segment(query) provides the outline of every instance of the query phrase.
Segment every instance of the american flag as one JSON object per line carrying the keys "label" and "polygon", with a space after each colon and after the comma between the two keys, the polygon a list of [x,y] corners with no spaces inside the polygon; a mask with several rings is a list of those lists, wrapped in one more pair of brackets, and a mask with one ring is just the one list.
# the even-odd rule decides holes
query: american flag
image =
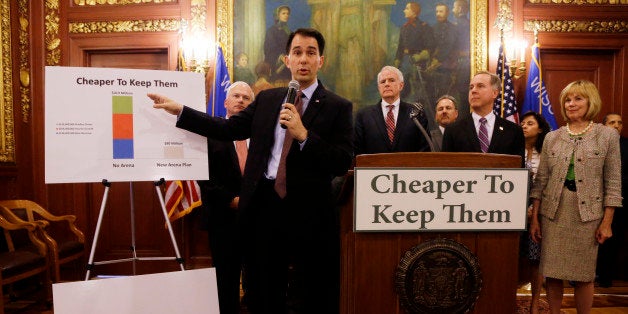
{"label": "american flag", "polygon": [[195,208],[201,205],[200,192],[200,188],[197,182],[192,180],[182,181],[176,180],[178,181],[167,181],[166,184],[165,203],[169,218],[171,222],[177,220],[190,212]]}
{"label": "american flag", "polygon": [[503,41],[499,49],[499,54],[497,68],[497,76],[499,76],[502,81],[500,93],[494,102],[494,106],[493,110],[496,115],[516,123],[519,123],[517,107],[513,81],[510,75],[508,63],[503,48],[504,46]]}

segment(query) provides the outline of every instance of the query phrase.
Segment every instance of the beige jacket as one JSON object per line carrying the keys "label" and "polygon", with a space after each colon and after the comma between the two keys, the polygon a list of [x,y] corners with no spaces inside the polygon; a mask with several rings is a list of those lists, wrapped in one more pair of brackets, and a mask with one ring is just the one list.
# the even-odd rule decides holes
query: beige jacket
{"label": "beige jacket", "polygon": [[604,215],[604,207],[620,207],[622,202],[621,191],[621,162],[619,144],[619,135],[614,129],[595,123],[588,132],[576,138],[570,138],[565,126],[548,133],[544,141],[538,172],[529,197],[541,200],[540,214],[549,218],[553,219],[558,208],[564,182],[569,166],[572,154],[574,154],[574,166],[577,191],[578,208],[582,222],[599,219]]}

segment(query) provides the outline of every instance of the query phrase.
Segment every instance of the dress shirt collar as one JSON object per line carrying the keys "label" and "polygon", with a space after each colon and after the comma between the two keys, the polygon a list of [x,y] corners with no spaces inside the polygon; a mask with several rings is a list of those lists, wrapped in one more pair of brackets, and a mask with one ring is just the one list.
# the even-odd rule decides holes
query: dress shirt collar
{"label": "dress shirt collar", "polygon": [[[496,120],[496,115],[492,111],[484,117],[487,121],[486,125],[488,136],[489,142],[491,141]],[[480,123],[479,121],[482,116],[481,116],[474,112],[473,111],[471,115],[473,120],[476,132],[476,134],[479,134]]]}
{"label": "dress shirt collar", "polygon": [[[496,118],[495,114],[491,111],[490,113],[483,117],[488,121],[487,122],[487,127],[489,127],[490,126],[492,128],[494,126]],[[476,128],[479,128],[479,123],[480,125],[479,119],[482,118],[480,115],[474,112],[472,112],[472,116],[474,123],[476,126]]]}
{"label": "dress shirt collar", "polygon": [[399,106],[400,102],[400,98],[399,98],[392,103],[387,103],[383,98],[381,101],[382,111],[386,114],[388,110],[387,106],[389,105],[393,105],[394,106],[393,110],[396,111],[398,111]]}
{"label": "dress shirt collar", "polygon": [[385,122],[389,110],[387,106],[391,105],[395,106],[393,108],[393,112],[395,125],[398,119],[398,118],[400,103],[400,97],[391,104],[387,103],[383,98],[381,101],[381,106],[384,119]]}
{"label": "dress shirt collar", "polygon": [[319,84],[317,80],[315,80],[315,82],[306,88],[301,90],[302,94],[303,95],[305,96],[307,100],[310,100],[312,98],[313,94],[318,86]]}

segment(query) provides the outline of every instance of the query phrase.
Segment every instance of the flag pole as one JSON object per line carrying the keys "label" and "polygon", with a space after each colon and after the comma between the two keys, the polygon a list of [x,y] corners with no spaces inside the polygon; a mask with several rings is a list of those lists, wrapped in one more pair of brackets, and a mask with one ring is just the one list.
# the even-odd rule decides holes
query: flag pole
{"label": "flag pole", "polygon": [[498,56],[498,61],[501,56],[502,61],[501,86],[500,96],[501,98],[500,115],[503,119],[504,115],[504,86],[505,70],[506,64],[504,48],[505,48],[504,39],[504,32],[503,28],[500,28],[500,56]]}
{"label": "flag pole", "polygon": [[217,43],[215,50],[215,55],[214,62],[215,62],[213,79],[212,86],[212,94],[211,98],[212,102],[211,105],[211,116],[214,116],[215,105],[216,97],[216,77],[217,73],[216,73],[218,66],[218,49],[219,45]]}
{"label": "flag pole", "polygon": [[[538,41],[538,31],[535,27],[534,34],[534,44],[537,52],[538,58],[537,56],[536,60],[533,59],[532,61],[536,61],[539,74],[539,86],[544,86],[542,77],[542,73],[540,65],[540,47]],[[540,91],[538,95],[538,101],[539,111],[538,109],[539,114],[542,114],[542,90]]]}

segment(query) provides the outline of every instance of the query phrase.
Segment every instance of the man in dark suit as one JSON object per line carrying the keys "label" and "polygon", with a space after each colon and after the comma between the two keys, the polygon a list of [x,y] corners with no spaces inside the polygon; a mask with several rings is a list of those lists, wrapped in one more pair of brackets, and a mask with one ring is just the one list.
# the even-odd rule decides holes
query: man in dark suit
{"label": "man in dark suit", "polygon": [[[147,95],[155,102],[154,107],[164,109],[172,114],[180,114],[177,126],[199,134],[222,140],[250,139],[249,151],[243,179],[239,205],[242,230],[248,305],[252,313],[285,313],[288,282],[288,266],[292,265],[293,273],[290,292],[296,294],[291,299],[299,301],[297,313],[337,313],[339,309],[339,237],[338,214],[334,209],[331,191],[332,177],[344,175],[350,166],[353,152],[352,103],[325,89],[317,79],[317,72],[323,66],[324,37],[315,29],[298,29],[290,35],[286,49],[285,64],[290,69],[293,79],[298,81],[301,89],[303,114],[301,115],[294,104],[285,103],[287,88],[270,89],[260,92],[253,103],[236,115],[228,119],[209,117],[160,95],[152,94]],[[283,146],[289,151],[282,159]],[[289,140],[283,145],[286,135]]]}
{"label": "man in dark suit", "polygon": [[434,147],[434,151],[439,152],[442,150],[442,146],[443,134],[446,126],[452,123],[457,119],[458,115],[457,103],[456,99],[452,96],[448,95],[443,95],[437,100],[435,110],[435,121],[437,122],[438,128],[431,130],[430,133],[433,143]]}
{"label": "man in dark suit", "polygon": [[[246,156],[247,144],[246,140],[238,142],[230,141],[221,141],[208,138],[209,181],[198,181],[201,189],[203,224],[207,227],[213,265],[216,269],[220,313],[231,313],[236,314],[240,312],[240,280],[242,260],[239,247],[238,207],[242,172]],[[244,82],[239,81],[232,84],[227,91],[227,97],[224,104],[227,115],[227,119],[245,108],[254,100],[253,90]]]}
{"label": "man in dark suit", "polygon": [[[617,261],[618,253],[626,250],[622,247],[626,234],[626,230],[628,223],[625,210],[626,206],[623,209],[615,210],[612,225],[612,237],[599,246],[596,271],[597,275],[596,279],[601,287],[611,287],[613,280],[618,272],[618,267],[626,267],[626,265],[620,265]],[[628,137],[620,136],[620,144],[622,183],[622,196],[625,203],[628,198]],[[602,124],[615,128],[620,135],[623,128],[623,121],[621,115],[614,113],[609,113],[603,119]]]}
{"label": "man in dark suit", "polygon": [[[409,152],[430,151],[429,144],[419,129],[410,117],[412,104],[400,101],[400,94],[404,85],[403,76],[400,70],[391,66],[384,66],[377,76],[378,88],[382,100],[377,104],[363,108],[356,114],[354,141],[355,139],[355,154],[365,154],[399,152]],[[425,130],[427,130],[427,120],[423,114],[420,120]]]}
{"label": "man in dark suit", "polygon": [[[515,155],[521,156],[523,166],[525,145],[523,132],[520,126],[512,122],[493,114],[493,104],[500,91],[501,79],[491,72],[482,71],[476,74],[470,82],[468,98],[473,112],[468,116],[449,125],[444,131],[442,151],[447,152],[480,152]],[[484,152],[479,138],[482,128],[486,130],[486,148]],[[483,128],[481,121],[485,122]]]}

